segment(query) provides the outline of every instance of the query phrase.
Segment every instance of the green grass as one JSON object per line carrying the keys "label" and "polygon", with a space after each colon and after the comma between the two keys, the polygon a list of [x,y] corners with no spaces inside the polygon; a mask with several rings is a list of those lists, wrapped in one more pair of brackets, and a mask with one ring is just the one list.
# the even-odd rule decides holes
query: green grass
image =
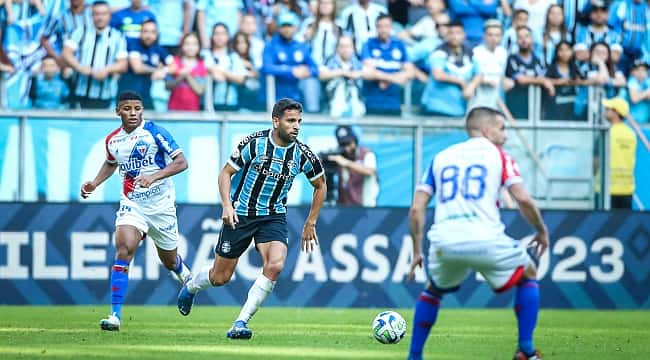
{"label": "green grass", "polygon": [[[232,341],[225,338],[225,333],[240,309],[231,307],[197,306],[189,317],[180,317],[175,307],[125,306],[121,332],[101,332],[98,325],[99,319],[107,313],[107,306],[10,307],[0,305],[0,359],[61,359],[78,358],[89,359],[112,358],[145,360],[150,359],[256,359],[404,359],[408,351],[412,310],[404,309],[399,311],[407,320],[409,330],[404,341],[396,345],[381,345],[370,336],[370,324],[379,309],[267,308],[262,308],[251,323],[254,335],[250,341]],[[650,359],[650,311],[577,311],[543,310],[540,317],[535,343],[548,359],[598,359]],[[428,359],[510,359],[515,347],[516,323],[510,310],[465,310],[443,309],[424,350]]]}

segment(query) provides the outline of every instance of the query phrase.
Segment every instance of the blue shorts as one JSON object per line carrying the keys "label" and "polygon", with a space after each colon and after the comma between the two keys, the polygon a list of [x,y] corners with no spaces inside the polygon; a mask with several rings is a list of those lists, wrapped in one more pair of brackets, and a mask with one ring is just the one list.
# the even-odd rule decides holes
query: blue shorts
{"label": "blue shorts", "polygon": [[215,252],[221,257],[234,259],[240,257],[250,244],[251,240],[255,239],[255,244],[277,241],[282,242],[288,246],[288,229],[286,219],[286,214],[273,214],[275,215],[257,216],[244,216],[238,215],[239,222],[234,229],[224,224],[220,233],[219,240],[215,248]]}

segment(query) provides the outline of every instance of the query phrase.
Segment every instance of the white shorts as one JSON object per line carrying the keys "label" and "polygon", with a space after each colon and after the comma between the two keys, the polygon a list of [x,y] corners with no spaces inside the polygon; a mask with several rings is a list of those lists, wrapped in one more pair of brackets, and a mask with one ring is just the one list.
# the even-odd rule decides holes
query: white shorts
{"label": "white shorts", "polygon": [[517,284],[523,275],[525,268],[533,262],[526,250],[526,246],[504,234],[500,238],[490,241],[473,241],[455,242],[435,241],[431,243],[428,260],[428,272],[435,288],[442,292],[450,292],[458,289],[472,269],[482,274],[494,291],[499,292],[505,291]]}
{"label": "white shorts", "polygon": [[116,227],[120,225],[131,225],[135,227],[143,233],[149,236],[157,247],[163,250],[172,250],[177,248],[178,234],[178,227],[175,206],[163,212],[147,215],[143,213],[136,203],[129,201],[122,200],[116,214],[116,219],[115,223]]}

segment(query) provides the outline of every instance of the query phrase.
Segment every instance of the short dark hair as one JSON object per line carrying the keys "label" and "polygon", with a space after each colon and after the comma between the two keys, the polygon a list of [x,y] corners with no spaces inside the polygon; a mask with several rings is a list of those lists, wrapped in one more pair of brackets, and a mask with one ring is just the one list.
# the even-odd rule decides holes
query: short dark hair
{"label": "short dark hair", "polygon": [[464,31],[464,26],[462,22],[459,20],[452,20],[448,25],[448,27],[459,27],[463,29]]}
{"label": "short dark hair", "polygon": [[532,34],[532,29],[528,26],[523,25],[525,26],[520,26],[516,28],[516,33],[520,33],[518,32],[522,30],[527,30],[528,32]]}
{"label": "short dark hair", "polygon": [[94,1],[93,1],[91,6],[94,7],[94,6],[103,5],[110,7],[110,6],[107,0],[96,0]]}
{"label": "short dark hair", "polygon": [[123,101],[134,100],[136,100],[142,102],[142,98],[141,97],[137,92],[129,90],[125,90],[127,91],[122,91],[119,95],[118,100],[118,104]]}
{"label": "short dark hair", "polygon": [[471,109],[467,115],[465,127],[468,132],[473,128],[479,127],[481,122],[487,120],[496,120],[500,116],[505,117],[502,112],[494,108],[486,106],[478,106]]}
{"label": "short dark hair", "polygon": [[155,19],[151,18],[144,20],[141,25],[141,27],[148,23],[152,23],[158,27],[157,21]]}
{"label": "short dark hair", "polygon": [[514,12],[513,17],[515,17],[520,14],[525,14],[529,16],[529,12],[527,10],[520,8],[521,9],[516,9]]}
{"label": "short dark hair", "polygon": [[303,108],[301,103],[289,98],[283,98],[276,102],[273,107],[272,112],[272,117],[279,118],[283,115],[286,110],[296,110],[299,112],[303,112]]}
{"label": "short dark hair", "polygon": [[393,21],[393,17],[390,14],[382,13],[377,18],[375,22],[377,23],[382,20],[384,19],[388,19],[392,21],[391,22]]}

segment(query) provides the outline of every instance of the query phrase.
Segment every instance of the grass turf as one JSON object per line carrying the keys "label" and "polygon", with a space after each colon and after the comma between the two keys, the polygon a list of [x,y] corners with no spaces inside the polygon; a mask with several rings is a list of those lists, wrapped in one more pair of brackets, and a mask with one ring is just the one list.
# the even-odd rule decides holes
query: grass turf
{"label": "grass turf", "polygon": [[[262,308],[250,325],[255,334],[250,341],[226,339],[225,334],[240,309],[231,307],[197,306],[189,317],[180,316],[175,307],[124,306],[121,332],[104,332],[99,329],[98,322],[107,312],[107,306],[72,306],[28,307],[0,306],[0,359],[63,359],[78,358],[91,359],[110,358],[146,360],[151,359],[256,359],[405,359],[408,351],[412,314],[410,309],[397,310],[406,318],[409,329],[406,338],[397,345],[383,345],[374,340],[370,333],[371,322],[380,309],[269,308]],[[542,310],[536,335],[536,345],[542,350],[545,359],[650,359],[650,311],[586,311]],[[425,359],[510,359],[515,348],[516,323],[511,310],[501,309],[461,310],[443,308],[425,348]]]}

